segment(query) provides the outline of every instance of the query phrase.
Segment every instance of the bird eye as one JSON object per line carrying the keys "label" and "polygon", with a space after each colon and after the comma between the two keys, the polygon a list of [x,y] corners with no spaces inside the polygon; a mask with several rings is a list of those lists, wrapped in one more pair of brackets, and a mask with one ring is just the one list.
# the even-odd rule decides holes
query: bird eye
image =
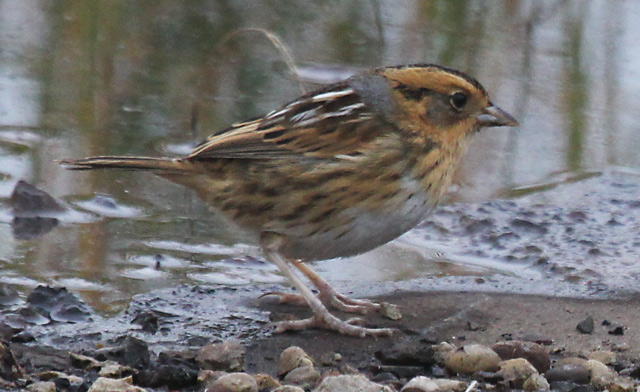
{"label": "bird eye", "polygon": [[454,109],[460,111],[464,108],[467,103],[468,99],[466,95],[461,92],[457,92],[450,96],[450,102]]}

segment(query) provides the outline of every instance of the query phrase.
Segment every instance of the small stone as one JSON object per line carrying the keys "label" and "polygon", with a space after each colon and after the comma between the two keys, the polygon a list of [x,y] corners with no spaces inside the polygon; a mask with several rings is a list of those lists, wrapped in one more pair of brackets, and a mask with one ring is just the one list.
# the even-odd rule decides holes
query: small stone
{"label": "small stone", "polygon": [[617,357],[615,353],[611,351],[605,350],[596,350],[598,351],[594,351],[587,354],[587,358],[599,361],[606,365],[608,365],[612,364],[616,361]]}
{"label": "small stone", "polygon": [[469,344],[453,352],[449,352],[444,355],[444,364],[447,369],[458,374],[472,374],[479,371],[496,371],[499,367],[500,358],[497,353],[488,347],[477,344]]}
{"label": "small stone", "polygon": [[382,315],[392,320],[399,320],[403,317],[397,305],[388,303],[387,302],[383,302],[379,304],[381,305],[380,312]]}
{"label": "small stone", "polygon": [[122,378],[133,374],[136,372],[132,367],[124,366],[114,361],[107,360],[103,363],[99,372],[98,375],[102,377],[117,378]]}
{"label": "small stone", "polygon": [[202,384],[206,384],[211,383],[220,377],[229,373],[222,371],[205,370],[207,369],[203,370],[200,370],[197,377],[197,382]]}
{"label": "small stone", "polygon": [[281,386],[279,382],[269,375],[267,374],[255,374],[253,376],[257,383],[260,391],[266,390],[270,391]]}
{"label": "small stone", "polygon": [[498,342],[491,347],[500,357],[503,360],[522,358],[526,359],[535,367],[538,372],[543,373],[549,369],[551,361],[547,350],[541,345],[536,343],[512,340],[514,341]]}
{"label": "small stone", "polygon": [[619,336],[625,335],[624,334],[624,327],[620,325],[616,324],[614,324],[610,326],[608,332],[610,335]]}
{"label": "small stone", "polygon": [[341,362],[343,358],[341,354],[339,353],[330,352],[323,355],[320,359],[322,365],[327,366],[335,366],[340,362]]}
{"label": "small stone", "polygon": [[250,375],[245,373],[229,373],[218,378],[214,381],[206,386],[205,389],[209,392],[259,392],[257,381]]}
{"label": "small stone", "polygon": [[455,346],[447,342],[441,342],[441,343],[433,345],[431,347],[434,353],[434,358],[437,363],[443,364],[445,356],[457,350]]}
{"label": "small stone", "polygon": [[55,382],[47,381],[45,382],[36,382],[27,386],[27,390],[31,392],[56,392],[57,390]]}
{"label": "small stone", "polygon": [[549,391],[550,387],[549,383],[543,375],[537,374],[533,374],[528,378],[524,381],[522,388],[526,391]]}
{"label": "small stone", "polygon": [[116,346],[103,348],[96,351],[95,355],[97,360],[105,360],[109,359],[115,361],[124,365],[139,369],[143,369],[148,367],[151,361],[150,354],[147,343],[144,341],[135,337],[126,335],[116,338]]}
{"label": "small stone", "polygon": [[467,386],[465,382],[455,380],[443,379],[432,379],[421,375],[410,380],[401,390],[401,392],[462,392],[466,390]]}
{"label": "small stone", "polygon": [[500,368],[497,374],[517,388],[521,388],[526,380],[532,376],[538,374],[538,372],[525,358],[516,358],[500,362],[499,364]]}
{"label": "small stone", "polygon": [[436,360],[433,346],[421,344],[412,339],[406,339],[393,343],[392,345],[383,348],[379,351],[375,352],[375,357],[384,365],[417,366],[429,367],[435,364]]}
{"label": "small stone", "polygon": [[635,382],[632,378],[628,377],[617,377],[612,383],[607,386],[608,392],[632,392],[636,390],[636,386]]}
{"label": "small stone", "polygon": [[319,379],[321,375],[319,371],[313,367],[303,366],[294,369],[287,373],[283,380],[285,384],[302,386],[303,387],[314,385]]}
{"label": "small stone", "polygon": [[236,372],[244,370],[244,358],[246,351],[244,347],[237,341],[229,341],[221,343],[208,345],[202,348],[196,357],[196,360],[201,369],[212,370],[221,370],[225,371]]}
{"label": "small stone", "polygon": [[271,392],[305,392],[305,390],[297,386],[285,385],[287,386],[282,386],[275,389],[271,390]]}
{"label": "small stone", "polygon": [[601,362],[591,359],[586,362],[586,365],[591,375],[591,384],[597,389],[607,389],[607,387],[615,382],[617,377],[614,371]]}
{"label": "small stone", "polygon": [[282,377],[294,369],[301,367],[309,367],[314,368],[315,364],[313,360],[302,348],[295,346],[290,346],[281,353],[278,364],[278,376]]}
{"label": "small stone", "polygon": [[576,328],[580,333],[587,334],[592,334],[594,330],[594,319],[590,316],[588,317],[577,324]]}
{"label": "small stone", "polygon": [[583,358],[577,357],[565,357],[567,358],[562,358],[556,361],[554,368],[562,365],[575,364],[580,365],[586,368],[586,364],[587,360]]}
{"label": "small stone", "polygon": [[100,368],[101,364],[99,361],[91,357],[84,355],[74,353],[70,353],[70,357],[72,365],[78,368],[87,369]]}
{"label": "small stone", "polygon": [[99,377],[91,386],[87,392],[145,392],[145,389],[132,385],[132,377],[128,377],[121,379],[115,379],[103,377]]}
{"label": "small stone", "polygon": [[324,378],[320,384],[312,392],[393,392],[394,390],[387,386],[372,382],[362,375],[340,375],[338,376],[331,376]]}
{"label": "small stone", "polygon": [[545,376],[548,382],[571,382],[577,384],[588,384],[590,380],[590,375],[589,370],[586,366],[586,360],[585,365],[578,363],[566,363],[557,365],[545,373]]}

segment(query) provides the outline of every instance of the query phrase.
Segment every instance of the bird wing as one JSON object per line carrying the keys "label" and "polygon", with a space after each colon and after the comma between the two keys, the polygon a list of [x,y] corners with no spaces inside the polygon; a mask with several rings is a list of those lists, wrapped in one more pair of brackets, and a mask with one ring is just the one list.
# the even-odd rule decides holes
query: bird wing
{"label": "bird wing", "polygon": [[341,83],[302,97],[259,119],[236,124],[231,127],[209,137],[201,144],[194,149],[187,159],[200,160],[220,158],[259,159],[276,159],[289,157],[324,158],[357,156],[359,152],[366,144],[390,129],[386,121],[366,104],[357,92],[346,83]]}

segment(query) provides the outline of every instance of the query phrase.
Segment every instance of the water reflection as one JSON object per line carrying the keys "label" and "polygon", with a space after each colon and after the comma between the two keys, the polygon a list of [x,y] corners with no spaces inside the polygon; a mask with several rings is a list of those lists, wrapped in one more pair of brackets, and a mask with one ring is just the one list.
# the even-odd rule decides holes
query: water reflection
{"label": "water reflection", "polygon": [[[559,173],[575,175],[613,165],[640,168],[637,96],[640,92],[639,28],[634,22],[640,15],[640,4],[634,1],[528,0],[480,1],[413,0],[400,2],[388,0],[327,2],[299,1],[199,1],[195,2],[89,1],[0,0],[0,196],[5,203],[0,213],[0,260],[3,264],[0,281],[29,285],[39,282],[75,282],[90,303],[106,311],[125,302],[135,293],[172,284],[238,276],[235,266],[211,270],[216,260],[254,254],[244,246],[242,233],[232,232],[188,191],[144,174],[94,172],[82,174],[65,172],[52,162],[60,158],[107,154],[165,155],[183,150],[216,129],[261,114],[298,95],[301,89],[280,51],[263,35],[254,31],[233,34],[241,29],[265,29],[278,36],[296,63],[308,89],[346,76],[355,70],[392,64],[432,61],[468,71],[483,82],[505,109],[515,112],[522,125],[517,131],[497,130],[479,135],[458,175],[452,199],[463,201],[487,200],[528,184],[543,184],[558,178]],[[11,235],[8,199],[17,182],[23,178],[91,215],[85,222],[67,221],[46,236],[21,242]],[[135,260],[157,254],[189,261],[185,268],[172,268],[167,275],[135,270]],[[188,247],[212,246],[232,250],[227,254],[189,253]],[[93,199],[97,192],[112,198],[116,211]],[[149,245],[161,241],[177,244],[173,247]],[[375,264],[385,270],[383,257]],[[255,275],[256,282],[272,278]]]}

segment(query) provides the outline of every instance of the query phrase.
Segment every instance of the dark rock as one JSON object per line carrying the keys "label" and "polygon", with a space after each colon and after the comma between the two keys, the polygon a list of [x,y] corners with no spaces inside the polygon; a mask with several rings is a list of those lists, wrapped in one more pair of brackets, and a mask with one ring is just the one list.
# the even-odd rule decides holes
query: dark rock
{"label": "dark rock", "polygon": [[424,374],[425,368],[420,366],[406,366],[384,365],[372,365],[369,370],[374,374],[390,373],[401,379],[408,379]]}
{"label": "dark rock", "polygon": [[142,369],[148,367],[150,363],[150,355],[148,345],[143,341],[137,338],[129,336],[120,336],[116,341],[117,346],[104,348],[96,351],[94,357],[99,360],[113,360],[123,365],[132,367],[138,369]]}
{"label": "dark rock", "polygon": [[141,326],[142,331],[153,333],[157,332],[159,325],[159,319],[157,315],[150,311],[146,311],[148,312],[143,312],[139,314],[133,319],[132,323],[137,324]]}
{"label": "dark rock", "polygon": [[[17,315],[21,316],[24,321],[30,324],[39,325],[45,325],[51,323],[52,320],[48,317],[48,313],[39,309],[30,307],[25,307],[27,308],[22,308],[17,311]],[[44,313],[45,315],[41,314]]]}
{"label": "dark rock", "polygon": [[503,375],[496,372],[482,371],[476,372],[473,376],[479,380],[489,383],[494,384],[504,381]]}
{"label": "dark rock", "polygon": [[552,369],[548,370],[545,374],[546,379],[551,383],[555,382],[564,381],[571,382],[577,384],[588,384],[590,380],[590,373],[586,366],[571,363],[557,366]]}
{"label": "dark rock", "polygon": [[14,216],[19,217],[34,217],[49,213],[62,212],[66,210],[60,203],[46,192],[38,188],[33,185],[21,180],[17,183],[9,200]]}
{"label": "dark rock", "polygon": [[56,386],[56,390],[61,391],[67,390],[71,387],[71,383],[70,382],[67,378],[58,377],[51,380],[55,385]]}
{"label": "dark rock", "polygon": [[594,392],[593,386],[587,385],[581,385],[568,381],[555,381],[550,383],[551,390],[559,392]]}
{"label": "dark rock", "polygon": [[399,380],[393,373],[389,372],[382,372],[377,374],[371,378],[371,381],[378,383],[388,384],[398,382]]}
{"label": "dark rock", "polygon": [[11,343],[10,347],[18,362],[29,372],[34,370],[43,371],[51,370],[56,371],[67,371],[71,366],[69,351],[56,349],[52,347],[40,345],[29,345],[21,343]]}
{"label": "dark rock", "polygon": [[25,331],[20,331],[22,332],[17,333],[11,337],[10,341],[14,343],[26,343],[30,342],[35,341],[35,337],[29,332]]}
{"label": "dark rock", "polygon": [[527,360],[535,367],[538,372],[543,373],[547,371],[550,367],[550,358],[548,353],[543,346],[532,342],[516,341],[510,341],[506,342],[499,342],[492,346],[492,349],[499,355],[502,360],[506,360],[518,358],[523,358]]}
{"label": "dark rock", "polygon": [[184,351],[167,351],[163,352],[158,355],[158,363],[162,365],[178,366],[187,367],[194,370],[200,369],[196,360],[197,351],[193,350],[186,350]]}
{"label": "dark rock", "polygon": [[22,241],[28,241],[41,236],[51,231],[59,224],[59,219],[52,217],[14,217],[11,222],[12,234],[15,239]]}
{"label": "dark rock", "polygon": [[62,287],[38,286],[28,296],[27,301],[29,308],[41,314],[45,315],[52,320],[56,321],[73,323],[92,320],[92,312],[90,308],[73,293],[68,292],[66,288]]}
{"label": "dark rock", "polygon": [[9,381],[15,381],[20,378],[25,378],[25,373],[21,366],[18,363],[14,354],[6,344],[0,342],[0,378]]}
{"label": "dark rock", "polygon": [[436,363],[434,355],[434,351],[431,345],[426,345],[414,340],[407,339],[395,343],[389,348],[375,352],[375,357],[384,365],[409,366],[417,366],[430,367]]}
{"label": "dark rock", "polygon": [[19,304],[23,302],[20,298],[19,293],[13,288],[7,285],[0,285],[0,306],[6,307]]}
{"label": "dark rock", "polygon": [[182,388],[193,386],[197,384],[198,372],[197,370],[186,367],[165,365],[161,365],[152,369],[143,369],[134,375],[134,383],[141,386],[155,388],[167,387],[171,389],[184,389]]}
{"label": "dark rock", "polygon": [[546,234],[549,230],[541,224],[533,222],[532,221],[518,218],[511,220],[511,225],[526,232],[529,232],[539,234]]}
{"label": "dark rock", "polygon": [[620,336],[624,335],[624,327],[618,324],[612,324],[609,329],[608,332],[610,335]]}
{"label": "dark rock", "polygon": [[594,329],[594,322],[593,318],[590,316],[588,317],[577,324],[576,329],[581,333],[585,334],[589,334],[593,333]]}

